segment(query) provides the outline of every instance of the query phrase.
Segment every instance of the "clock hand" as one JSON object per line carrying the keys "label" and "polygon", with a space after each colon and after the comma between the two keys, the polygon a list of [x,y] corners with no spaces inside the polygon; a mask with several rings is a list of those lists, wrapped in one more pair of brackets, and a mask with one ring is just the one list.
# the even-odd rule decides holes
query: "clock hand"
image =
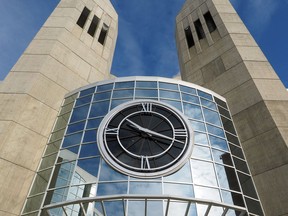
{"label": "clock hand", "polygon": [[184,144],[184,142],[170,137],[157,132],[151,130],[143,127],[128,119],[125,119],[130,123],[132,124],[129,126],[136,128],[138,130],[146,133],[150,136],[155,135],[153,136],[157,136],[161,138],[166,139],[173,141],[176,141],[180,143]]}

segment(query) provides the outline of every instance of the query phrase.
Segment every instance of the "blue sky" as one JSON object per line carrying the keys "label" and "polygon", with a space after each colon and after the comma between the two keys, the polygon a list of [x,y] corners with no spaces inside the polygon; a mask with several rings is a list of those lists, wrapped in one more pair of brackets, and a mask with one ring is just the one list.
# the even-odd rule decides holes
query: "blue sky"
{"label": "blue sky", "polygon": [[[174,39],[175,19],[185,0],[111,0],[119,15],[119,33],[112,71],[117,76],[144,75],[154,75],[158,76],[171,77],[179,72],[178,61]],[[288,0],[231,0],[236,9],[286,87],[288,87],[288,30],[287,26],[288,18]],[[12,67],[59,1],[60,0],[1,0],[0,15],[0,80],[3,80],[6,75]]]}

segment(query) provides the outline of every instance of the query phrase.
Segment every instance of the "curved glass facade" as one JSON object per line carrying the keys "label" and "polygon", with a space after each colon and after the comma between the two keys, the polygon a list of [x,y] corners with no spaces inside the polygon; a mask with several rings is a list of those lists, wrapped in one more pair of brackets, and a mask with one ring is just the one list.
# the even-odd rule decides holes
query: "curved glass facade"
{"label": "curved glass facade", "polygon": [[[114,216],[169,215],[173,216],[192,215],[232,215],[262,215],[262,209],[244,156],[226,103],[224,98],[202,87],[181,81],[156,77],[126,77],[108,81],[99,82],[70,93],[65,99],[52,133],[26,204],[23,215],[101,215]],[[194,131],[194,145],[191,157],[186,164],[172,174],[155,178],[138,178],[123,174],[112,169],[101,156],[97,143],[97,130],[103,118],[113,109],[119,105],[129,101],[145,99],[160,101],[172,106],[187,117]]]}

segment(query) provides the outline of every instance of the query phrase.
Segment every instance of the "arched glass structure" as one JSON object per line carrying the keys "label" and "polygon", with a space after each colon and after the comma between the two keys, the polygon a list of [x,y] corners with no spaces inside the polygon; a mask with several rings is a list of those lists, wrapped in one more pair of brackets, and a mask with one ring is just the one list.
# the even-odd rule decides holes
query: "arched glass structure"
{"label": "arched glass structure", "polygon": [[[22,215],[77,215],[138,216],[169,215],[178,216],[227,215],[231,216],[242,215],[264,215],[240,144],[226,103],[224,98],[202,87],[181,81],[157,77],[125,77],[96,83],[82,88],[67,95],[65,99],[44,154],[24,209]],[[97,144],[97,132],[102,121],[109,112],[121,104],[134,100],[159,101],[172,107],[184,115],[193,130],[193,150],[186,162],[168,174],[151,178],[133,176],[112,168],[102,156]]]}

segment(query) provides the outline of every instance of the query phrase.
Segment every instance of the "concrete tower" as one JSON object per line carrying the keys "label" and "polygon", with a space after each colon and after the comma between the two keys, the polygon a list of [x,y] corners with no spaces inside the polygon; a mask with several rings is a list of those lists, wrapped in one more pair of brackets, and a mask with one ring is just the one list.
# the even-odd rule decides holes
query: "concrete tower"
{"label": "concrete tower", "polygon": [[228,0],[187,0],[177,18],[177,25],[176,36],[182,79],[191,82],[201,85],[218,93],[226,98],[232,114],[250,169],[266,214],[272,216],[288,214],[288,180],[287,176],[288,170],[288,150],[287,146],[288,140],[288,93],[266,58]]}
{"label": "concrete tower", "polygon": [[43,26],[0,86],[0,195],[0,215],[19,215],[27,195],[49,135],[65,94],[79,87],[90,83],[109,78],[111,65],[117,34],[117,15],[109,0],[61,0],[59,4]]}

